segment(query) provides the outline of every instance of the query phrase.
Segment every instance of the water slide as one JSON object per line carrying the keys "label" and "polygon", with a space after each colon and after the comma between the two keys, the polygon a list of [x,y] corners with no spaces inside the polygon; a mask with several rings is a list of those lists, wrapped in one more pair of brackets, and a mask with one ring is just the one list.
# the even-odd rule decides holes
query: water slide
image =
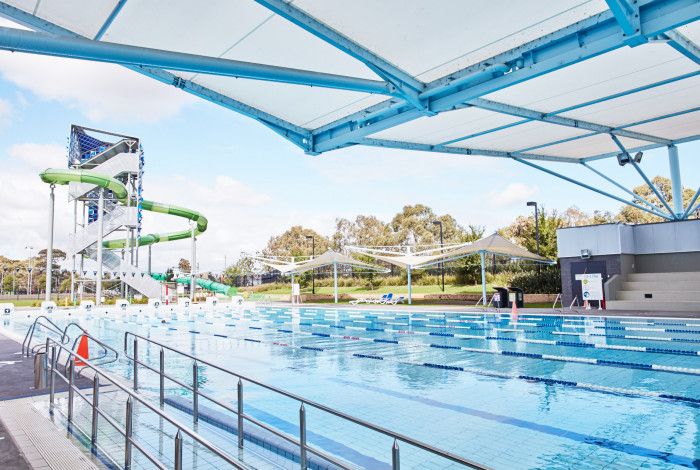
{"label": "water slide", "polygon": [[[75,169],[48,169],[40,173],[41,180],[48,184],[66,185],[72,182],[79,183],[85,183],[98,186],[111,191],[121,204],[128,205],[128,191],[125,185],[117,179],[108,176],[96,174],[90,171]],[[147,200],[142,200],[141,205],[143,210],[171,215],[187,219],[196,223],[194,232],[196,236],[206,231],[208,222],[202,214],[196,211],[180,207]],[[158,243],[186,239],[192,237],[192,229],[187,229],[179,231],[159,234],[148,234],[137,239],[138,246],[146,246]],[[196,279],[197,285],[213,292],[225,295],[236,295],[236,288],[219,283],[203,279]],[[128,239],[124,239],[108,240],[103,242],[104,247],[110,249],[116,249],[128,247]],[[183,278],[182,282],[178,279],[178,283],[190,283],[189,278]],[[159,278],[153,274],[155,280],[163,281],[166,277]]]}
{"label": "water slide", "polygon": [[[198,286],[209,291],[231,297],[238,294],[237,288],[224,284],[218,282],[200,278],[196,278],[195,281]],[[177,284],[190,285],[191,281],[189,276],[181,277],[174,279]],[[151,273],[151,277],[159,281],[164,282],[166,279],[166,275],[162,273]]]}

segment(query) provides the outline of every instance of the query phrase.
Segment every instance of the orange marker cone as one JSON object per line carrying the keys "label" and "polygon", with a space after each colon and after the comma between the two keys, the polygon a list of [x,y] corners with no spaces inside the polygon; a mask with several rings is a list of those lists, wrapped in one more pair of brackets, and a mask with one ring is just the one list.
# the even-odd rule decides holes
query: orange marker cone
{"label": "orange marker cone", "polygon": [[88,337],[83,334],[80,340],[77,351],[77,355],[74,360],[76,366],[84,366],[87,364],[79,358],[83,357],[85,359],[89,359],[89,352]]}
{"label": "orange marker cone", "polygon": [[584,303],[584,309],[587,310],[591,310],[590,304],[589,304],[588,300],[585,300]]}
{"label": "orange marker cone", "polygon": [[518,319],[518,314],[517,301],[513,301],[512,303],[511,320],[512,322],[517,323]]}

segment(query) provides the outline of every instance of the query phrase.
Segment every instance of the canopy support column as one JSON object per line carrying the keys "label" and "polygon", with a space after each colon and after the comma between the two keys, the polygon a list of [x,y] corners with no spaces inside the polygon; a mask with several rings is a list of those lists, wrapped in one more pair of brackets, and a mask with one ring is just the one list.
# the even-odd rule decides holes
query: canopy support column
{"label": "canopy support column", "polygon": [[337,263],[334,262],[333,265],[334,285],[334,303],[338,304],[338,286],[337,267]]}
{"label": "canopy support column", "polygon": [[672,190],[672,196],[673,210],[677,217],[682,217],[684,212],[682,194],[682,188],[680,167],[678,149],[675,145],[670,145],[668,148],[668,154],[671,180]]}
{"label": "canopy support column", "polygon": [[408,297],[408,305],[412,304],[412,296],[411,275],[411,267],[409,264],[407,267],[407,277]]}
{"label": "canopy support column", "polygon": [[50,188],[49,218],[48,231],[48,244],[46,254],[46,271],[45,300],[50,302],[51,298],[52,274],[53,249],[54,227],[54,217],[55,195],[54,191],[55,185],[51,183]]}
{"label": "canopy support column", "polygon": [[97,306],[101,305],[102,291],[103,265],[103,257],[104,221],[104,190],[101,186],[99,190],[98,206],[97,210],[98,218],[97,222],[98,224],[97,253],[96,295],[95,304]]}
{"label": "canopy support column", "polygon": [[482,297],[483,305],[486,306],[487,304],[486,278],[485,263],[485,251],[479,251],[481,266],[481,273],[482,293]]}
{"label": "canopy support column", "polygon": [[191,255],[190,278],[190,301],[194,303],[195,291],[195,283],[196,249],[195,222],[191,222]]}

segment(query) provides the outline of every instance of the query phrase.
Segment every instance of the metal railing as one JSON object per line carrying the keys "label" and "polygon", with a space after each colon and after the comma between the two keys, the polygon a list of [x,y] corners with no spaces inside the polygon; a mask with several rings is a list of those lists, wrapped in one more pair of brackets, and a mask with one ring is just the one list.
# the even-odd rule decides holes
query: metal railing
{"label": "metal railing", "polygon": [[[138,390],[139,382],[138,367],[140,366],[159,375],[159,395],[160,405],[165,403],[165,383],[166,379],[193,393],[192,410],[193,422],[197,424],[199,417],[199,396],[234,414],[237,418],[237,436],[239,449],[244,447],[244,422],[249,422],[298,447],[299,451],[301,469],[305,470],[308,465],[307,453],[309,452],[343,469],[353,470],[355,468],[322,450],[308,444],[306,440],[307,432],[306,407],[313,408],[393,439],[391,450],[392,470],[399,470],[400,466],[399,441],[469,468],[480,469],[489,468],[480,464],[450,452],[347,414],[335,409],[248,377],[159,342],[131,332],[124,332],[124,357],[133,362],[133,388]],[[280,395],[299,402],[299,438],[280,431],[258,420],[244,412],[243,390],[244,382],[250,383]],[[237,403],[235,408],[200,390],[198,383],[198,364],[203,364],[237,379]],[[192,368],[193,379],[191,385],[165,373],[165,354],[166,350],[177,354],[193,361]],[[139,341],[159,347],[159,369],[139,360],[138,349]],[[128,354],[129,337],[132,337],[132,355]]]}
{"label": "metal railing", "polygon": [[[71,350],[75,352],[79,342],[83,336],[87,337],[89,341],[100,346],[101,350],[97,355],[90,355],[90,360],[93,365],[98,366],[102,366],[117,361],[120,353],[114,348],[105,343],[94,336],[89,334],[86,329],[85,329],[75,322],[69,322],[63,330],[63,335],[66,339],[67,343],[63,344],[70,344],[70,337],[68,334],[69,328],[78,329],[80,332],[75,338],[72,344]],[[65,367],[67,367],[71,357],[67,357]],[[108,354],[111,352],[113,353],[113,358]]]}
{"label": "metal railing", "polygon": [[[89,434],[92,450],[97,450],[98,426],[101,418],[124,437],[124,469],[128,470],[132,469],[133,451],[134,447],[158,469],[164,470],[168,468],[139,443],[133,433],[133,425],[134,403],[138,403],[177,429],[173,454],[174,470],[182,470],[183,435],[185,434],[237,470],[249,470],[237,458],[230,455],[196,432],[150,403],[150,401],[132,390],[126,387],[83,357],[51,338],[47,338],[48,354],[43,361],[48,373],[49,399],[49,411],[53,414],[55,407],[55,382],[56,376],[68,385],[67,416],[68,425],[77,426],[74,421],[74,400],[76,394],[90,406],[92,411],[91,429]],[[125,404],[125,425],[123,426],[118,422],[100,406],[100,387],[103,381],[129,396]],[[92,400],[83,394],[75,384],[75,360],[83,362],[93,373]],[[58,356],[64,351],[69,357],[68,367],[62,374],[57,366]]]}
{"label": "metal railing", "polygon": [[[40,315],[33,322],[28,329],[22,344],[22,355],[29,357],[31,353],[36,351],[31,346],[34,334],[37,326],[43,327],[48,331],[58,334],[60,337],[60,343],[65,345],[65,333],[62,329],[46,316]],[[40,347],[43,345],[35,345],[34,348]]]}

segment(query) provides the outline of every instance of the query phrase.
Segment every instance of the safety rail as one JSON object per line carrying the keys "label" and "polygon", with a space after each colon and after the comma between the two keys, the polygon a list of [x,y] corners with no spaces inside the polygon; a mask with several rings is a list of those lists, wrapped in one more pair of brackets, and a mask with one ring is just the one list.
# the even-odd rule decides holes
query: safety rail
{"label": "safety rail", "polygon": [[[185,434],[237,470],[248,470],[247,466],[242,465],[239,461],[196,432],[150,403],[148,399],[122,385],[119,380],[112,379],[108,373],[102,371],[88,359],[67,348],[62,344],[50,338],[46,339],[49,354],[44,356],[43,366],[48,372],[49,400],[49,410],[52,415],[55,408],[55,377],[61,378],[68,386],[67,409],[68,426],[75,425],[73,418],[74,412],[74,398],[76,394],[92,407],[92,415],[90,437],[92,451],[97,449],[97,435],[99,419],[102,418],[125,439],[123,468],[127,470],[132,469],[132,454],[134,447],[158,469],[164,470],[168,468],[137,441],[133,434],[133,420],[134,402],[138,403],[172,425],[177,429],[173,457],[175,470],[182,470],[183,435]],[[125,407],[125,426],[121,425],[99,405],[101,379],[128,395]],[[75,384],[75,362],[79,358],[94,374],[93,379],[92,400],[85,396]],[[63,375],[57,367],[58,356],[63,352],[69,355],[70,362]]]}
{"label": "safety rail", "polygon": [[[64,337],[66,338],[66,344],[70,341],[70,337],[67,333],[70,328],[76,328],[81,332],[76,337],[73,342],[71,350],[75,351],[76,347],[83,336],[87,337],[89,341],[98,345],[102,348],[101,353],[96,356],[91,354],[90,357],[92,365],[101,366],[117,361],[119,357],[119,352],[115,349],[94,336],[88,333],[88,331],[75,322],[69,322],[63,330]],[[69,356],[66,360],[66,368],[70,359]],[[113,353],[114,357],[109,357],[109,352]]]}
{"label": "safety rail", "polygon": [[[34,321],[28,329],[22,344],[22,355],[29,357],[31,352],[37,352],[31,346],[35,330],[37,325],[41,326],[59,335],[61,344],[65,344],[66,339],[64,331],[50,319],[43,315],[39,315]],[[36,344],[35,348],[42,346]]]}
{"label": "safety rail", "polygon": [[[138,390],[139,382],[138,365],[158,374],[159,378],[159,399],[162,406],[165,401],[165,378],[189,391],[193,394],[192,407],[193,422],[197,424],[199,416],[199,396],[204,398],[237,416],[237,431],[238,447],[242,449],[244,445],[244,420],[251,423],[298,447],[301,470],[306,470],[308,462],[307,451],[343,469],[352,470],[356,468],[311,445],[306,442],[307,429],[306,424],[306,406],[325,412],[352,423],[392,438],[393,442],[391,450],[393,470],[399,470],[400,466],[399,441],[440,457],[473,469],[488,469],[485,466],[450,452],[347,414],[343,412],[240,374],[162,343],[132,332],[124,332],[124,357],[133,362],[133,389]],[[299,402],[299,439],[278,430],[244,413],[243,400],[243,389],[244,381]],[[237,403],[235,409],[206,393],[199,390],[198,379],[198,364],[203,364],[238,379],[237,386]],[[187,384],[180,380],[165,373],[165,349],[193,360],[192,370],[193,376],[192,384]],[[158,369],[139,360],[138,351],[138,340],[160,347]],[[129,337],[133,338],[132,346],[133,356],[128,351]]]}

